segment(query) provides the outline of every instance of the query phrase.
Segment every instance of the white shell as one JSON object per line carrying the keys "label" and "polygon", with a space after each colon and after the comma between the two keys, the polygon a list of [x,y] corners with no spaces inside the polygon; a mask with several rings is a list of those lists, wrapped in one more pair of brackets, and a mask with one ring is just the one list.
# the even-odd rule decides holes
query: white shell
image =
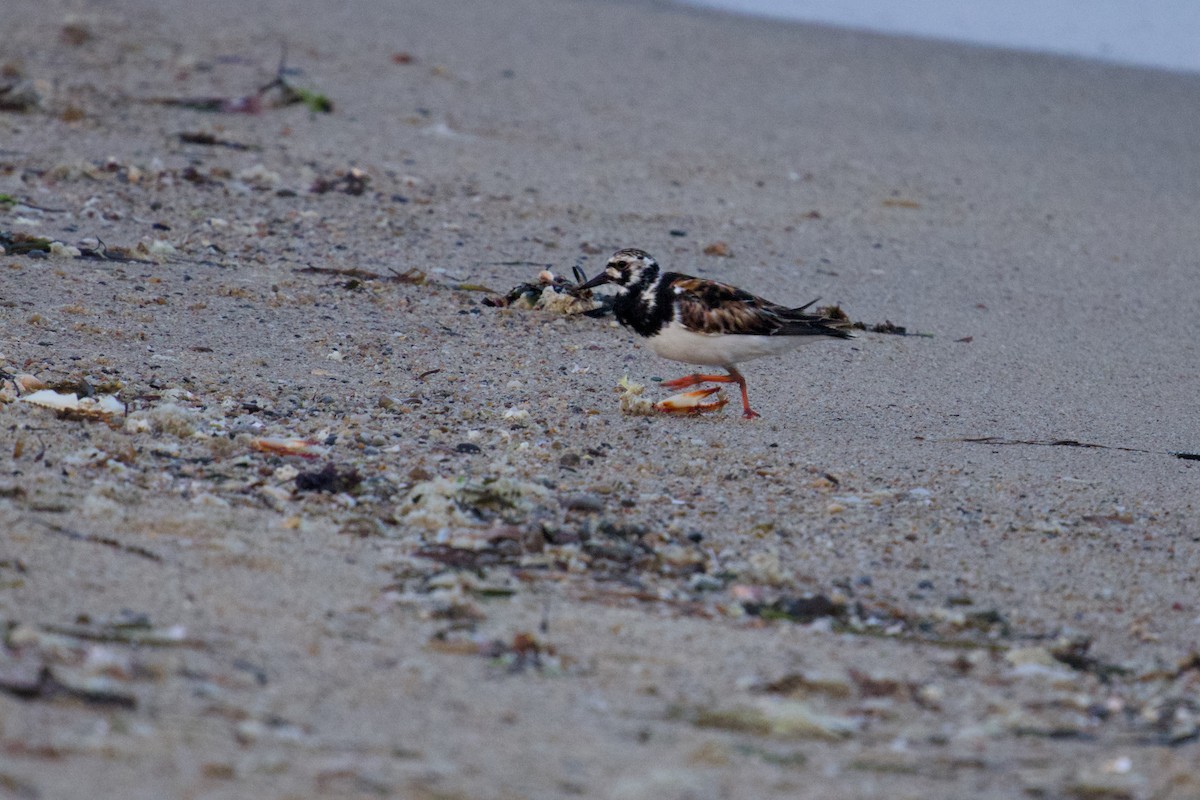
{"label": "white shell", "polygon": [[107,395],[79,398],[76,393],[65,394],[49,389],[43,389],[20,397],[19,400],[56,411],[67,411],[86,415],[105,416],[115,414],[124,414],[126,406],[114,395]]}

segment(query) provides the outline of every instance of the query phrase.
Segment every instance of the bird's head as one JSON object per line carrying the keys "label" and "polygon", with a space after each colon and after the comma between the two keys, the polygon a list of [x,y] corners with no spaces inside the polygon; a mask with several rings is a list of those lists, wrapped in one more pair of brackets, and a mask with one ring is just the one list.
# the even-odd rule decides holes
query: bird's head
{"label": "bird's head", "polygon": [[632,287],[643,284],[651,280],[658,274],[659,266],[653,257],[644,251],[631,248],[617,251],[608,261],[603,271],[578,288],[588,289],[607,284],[613,284],[622,292],[627,291]]}

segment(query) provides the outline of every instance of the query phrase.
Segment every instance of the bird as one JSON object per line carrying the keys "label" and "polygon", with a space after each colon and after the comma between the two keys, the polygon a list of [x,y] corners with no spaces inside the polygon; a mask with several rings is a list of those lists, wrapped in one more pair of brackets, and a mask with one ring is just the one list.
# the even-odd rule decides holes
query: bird
{"label": "bird", "polygon": [[661,384],[674,390],[709,382],[736,383],[740,389],[745,419],[761,416],[750,407],[746,381],[736,365],[751,359],[784,353],[799,345],[826,337],[851,340],[850,321],[807,311],[816,301],[794,308],[783,306],[726,283],[663,270],[655,259],[645,251],[634,248],[616,250],[600,273],[577,287],[580,291],[608,284],[617,288],[612,307],[615,317],[624,326],[646,339],[656,354],[667,359],[697,365],[724,368],[726,375],[693,373]]}

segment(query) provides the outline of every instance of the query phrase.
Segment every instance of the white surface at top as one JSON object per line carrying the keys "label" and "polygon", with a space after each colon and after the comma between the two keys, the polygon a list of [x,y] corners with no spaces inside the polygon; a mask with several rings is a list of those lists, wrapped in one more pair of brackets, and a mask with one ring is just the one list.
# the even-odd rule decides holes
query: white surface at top
{"label": "white surface at top", "polygon": [[1179,71],[1200,72],[1200,0],[682,0],[690,4],[762,16],[1001,47],[1054,53]]}

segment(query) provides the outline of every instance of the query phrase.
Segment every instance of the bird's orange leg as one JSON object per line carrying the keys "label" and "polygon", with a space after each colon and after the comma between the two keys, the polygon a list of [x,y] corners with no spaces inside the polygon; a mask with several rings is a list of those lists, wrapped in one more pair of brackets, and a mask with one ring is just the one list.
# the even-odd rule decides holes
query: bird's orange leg
{"label": "bird's orange leg", "polygon": [[729,368],[729,375],[707,375],[696,373],[679,378],[663,382],[662,386],[673,389],[684,388],[707,382],[730,383],[737,383],[741,391],[743,403],[743,415],[747,420],[761,416],[751,409],[748,400],[748,394],[746,382],[743,376],[735,369]]}
{"label": "bird's orange leg", "polygon": [[730,378],[739,385],[741,391],[743,403],[743,417],[746,419],[752,419],[760,416],[758,413],[752,410],[749,404],[747,386],[745,379],[736,369],[730,369]]}
{"label": "bird's orange leg", "polygon": [[687,388],[701,383],[712,382],[728,383],[737,381],[730,375],[705,375],[696,373],[693,374],[662,382],[661,386],[672,389]]}

